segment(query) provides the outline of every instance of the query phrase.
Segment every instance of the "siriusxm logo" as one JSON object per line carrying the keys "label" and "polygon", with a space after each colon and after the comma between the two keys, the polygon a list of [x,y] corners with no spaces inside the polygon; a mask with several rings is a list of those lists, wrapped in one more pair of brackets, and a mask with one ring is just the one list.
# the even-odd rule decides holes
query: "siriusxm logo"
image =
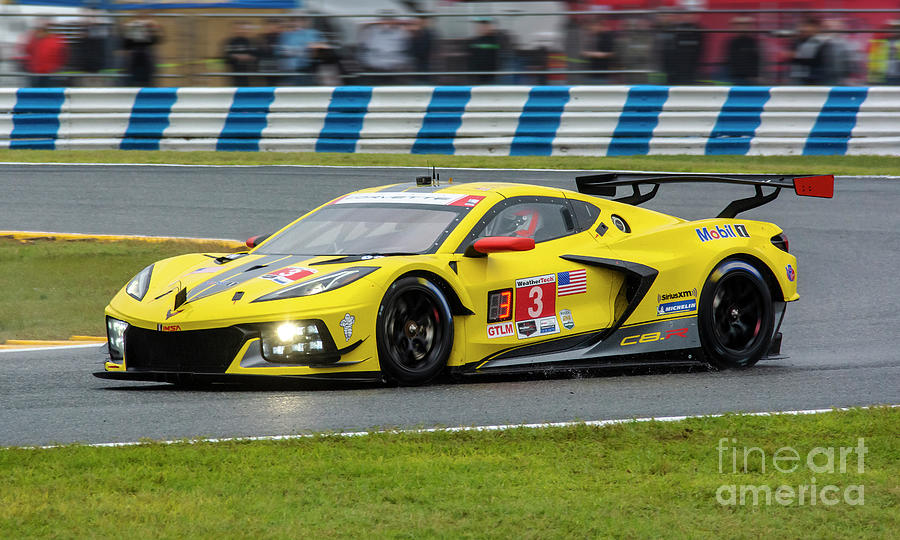
{"label": "siriusxm logo", "polygon": [[722,226],[717,226],[712,229],[705,227],[695,229],[702,243],[710,240],[714,240],[726,238],[735,238],[740,237],[749,238],[750,236],[745,226],[740,224],[729,224]]}

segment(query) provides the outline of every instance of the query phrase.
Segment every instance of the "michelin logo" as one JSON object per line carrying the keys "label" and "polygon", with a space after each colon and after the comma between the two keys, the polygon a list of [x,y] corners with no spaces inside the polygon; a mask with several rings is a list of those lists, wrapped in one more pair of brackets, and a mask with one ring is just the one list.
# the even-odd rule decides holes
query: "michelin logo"
{"label": "michelin logo", "polygon": [[356,317],[348,313],[347,313],[343,319],[338,323],[343,329],[345,337],[345,341],[349,341],[352,336],[353,332],[353,325],[355,322]]}
{"label": "michelin logo", "polygon": [[737,237],[749,238],[750,236],[745,226],[740,224],[729,224],[722,226],[717,226],[712,229],[705,227],[695,229],[702,243],[711,240],[730,238],[739,238]]}
{"label": "michelin logo", "polygon": [[660,316],[670,315],[678,313],[691,312],[695,311],[697,308],[696,300],[691,299],[691,300],[678,301],[659,304],[657,308],[657,315]]}

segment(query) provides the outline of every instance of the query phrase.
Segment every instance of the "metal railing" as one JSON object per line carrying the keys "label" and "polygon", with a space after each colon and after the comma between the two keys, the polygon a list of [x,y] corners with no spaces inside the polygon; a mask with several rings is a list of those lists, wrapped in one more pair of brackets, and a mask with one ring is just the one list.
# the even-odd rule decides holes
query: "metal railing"
{"label": "metal railing", "polygon": [[[168,38],[158,47],[157,70],[154,77],[158,84],[198,85],[203,86],[228,84],[227,78],[245,77],[257,82],[285,81],[302,74],[281,72],[233,72],[215,68],[223,66],[221,48],[225,36],[212,36],[215,20],[261,20],[273,17],[281,19],[373,19],[381,17],[381,13],[342,14],[292,13],[255,15],[244,13],[182,13],[160,12],[140,15],[166,23]],[[565,47],[559,46],[547,51],[546,62],[552,60],[560,64],[552,67],[525,66],[508,63],[495,72],[459,70],[459,54],[438,56],[438,65],[431,71],[404,70],[393,72],[373,71],[354,64],[353,44],[343,42],[334,44],[344,50],[345,72],[337,75],[342,84],[400,78],[404,84],[464,84],[473,78],[491,77],[503,81],[517,81],[523,77],[527,84],[549,79],[554,83],[578,83],[585,77],[605,76],[612,82],[665,82],[665,73],[658,66],[647,69],[623,65],[616,69],[595,70],[581,69],[574,65],[584,59],[565,55]],[[776,21],[776,25],[743,29],[727,28],[700,28],[695,31],[708,35],[752,34],[766,40],[768,58],[764,66],[766,73],[763,82],[783,82],[786,64],[780,57],[787,48],[785,42],[794,37],[791,29]],[[462,13],[398,13],[397,18],[425,17],[450,19],[488,17],[500,19],[539,17],[571,18],[603,16],[611,20],[655,16],[661,12],[652,10],[622,10],[612,12],[574,11],[543,11],[529,12],[477,11]],[[115,84],[128,79],[123,52],[117,52],[114,65],[98,73],[87,73],[69,68],[57,73],[44,75],[27,72],[10,63],[8,51],[4,69],[0,71],[0,81],[15,79],[28,81],[44,78],[65,79],[74,84],[87,80],[104,81]],[[789,19],[807,15],[829,16],[900,15],[897,10],[874,8],[854,9],[782,9],[666,10],[667,14],[693,13],[708,16],[737,15],[763,15]],[[878,36],[886,30],[864,24],[858,27],[828,30],[829,34],[850,36],[859,35]],[[715,74],[722,61],[713,54],[704,63],[705,76],[696,82],[719,83]],[[660,32],[659,28],[630,28],[616,31],[619,36],[626,37]],[[115,21],[134,17],[132,13],[104,13],[99,17]],[[0,12],[0,18],[26,17],[22,14]],[[511,56],[524,56],[522,49],[506,52]],[[667,31],[676,33],[689,31],[671,27]],[[72,18],[72,13],[59,13],[60,17]],[[860,83],[865,81],[865,76],[858,76]],[[858,60],[863,64],[869,59]]]}

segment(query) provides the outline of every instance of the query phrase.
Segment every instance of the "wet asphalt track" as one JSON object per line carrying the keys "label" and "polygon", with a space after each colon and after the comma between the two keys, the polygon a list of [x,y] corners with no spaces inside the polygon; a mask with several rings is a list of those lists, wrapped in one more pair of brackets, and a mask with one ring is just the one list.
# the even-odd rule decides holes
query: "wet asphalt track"
{"label": "wet asphalt track", "polygon": [[[801,300],[788,307],[783,352],[791,358],[762,363],[744,372],[609,372],[577,378],[472,379],[460,384],[440,383],[423,388],[343,387],[262,390],[224,389],[189,391],[158,384],[105,381],[89,375],[101,367],[103,355],[98,348],[0,353],[0,445],[124,441],[205,436],[225,437],[393,427],[521,423],[744,411],[757,411],[900,403],[900,278],[900,182],[889,180],[838,180],[835,200],[801,199],[786,194],[772,204],[746,213],[746,217],[778,222],[789,234],[792,252],[798,257]],[[395,169],[121,167],[0,165],[0,229],[239,238],[272,230],[320,202],[359,187],[411,180],[419,170]],[[745,195],[738,187],[668,186],[648,207],[690,219],[714,215],[732,198]],[[524,181],[571,188],[574,172],[443,171],[442,177],[463,181],[481,179]]]}

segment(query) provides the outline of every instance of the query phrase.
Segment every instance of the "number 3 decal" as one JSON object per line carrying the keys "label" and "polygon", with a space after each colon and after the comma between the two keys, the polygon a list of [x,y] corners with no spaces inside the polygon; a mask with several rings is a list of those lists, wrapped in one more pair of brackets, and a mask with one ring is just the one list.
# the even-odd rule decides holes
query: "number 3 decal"
{"label": "number 3 decal", "polygon": [[533,302],[533,306],[528,308],[528,315],[533,318],[540,316],[543,311],[543,292],[541,287],[535,286],[530,289],[529,293],[529,297]]}
{"label": "number 3 decal", "polygon": [[516,281],[514,311],[516,321],[532,320],[554,315],[556,300],[556,282],[554,273],[532,278],[521,279]]}

